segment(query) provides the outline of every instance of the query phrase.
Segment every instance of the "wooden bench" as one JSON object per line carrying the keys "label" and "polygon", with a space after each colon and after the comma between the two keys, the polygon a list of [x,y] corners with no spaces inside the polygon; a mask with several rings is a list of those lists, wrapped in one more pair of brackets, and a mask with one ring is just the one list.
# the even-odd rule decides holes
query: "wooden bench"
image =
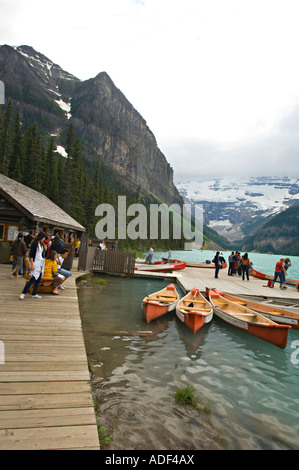
{"label": "wooden bench", "polygon": [[[53,292],[53,278],[51,277],[42,277],[39,286],[37,290],[38,292],[51,293]],[[28,273],[23,277],[26,279],[26,284],[30,278]],[[29,294],[30,293],[32,293],[34,284],[28,289]]]}

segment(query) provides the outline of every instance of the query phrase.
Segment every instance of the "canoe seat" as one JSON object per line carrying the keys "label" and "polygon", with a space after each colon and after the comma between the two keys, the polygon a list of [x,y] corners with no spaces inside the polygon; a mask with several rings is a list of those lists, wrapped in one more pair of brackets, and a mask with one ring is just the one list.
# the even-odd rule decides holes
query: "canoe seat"
{"label": "canoe seat", "polygon": [[176,300],[178,298],[176,297],[165,297],[159,296],[161,297],[148,297],[144,300],[147,301],[153,301],[151,300],[155,301],[166,302],[170,302],[170,303]]}
{"label": "canoe seat", "polygon": [[182,310],[188,310],[193,311],[191,310],[197,311],[208,310],[208,311],[211,310],[209,307],[192,307],[182,306],[182,308],[181,306]]}
{"label": "canoe seat", "polygon": [[155,295],[158,297],[163,297],[171,299],[173,298],[177,298],[177,296],[175,295],[159,294]]}
{"label": "canoe seat", "polygon": [[[283,312],[272,311],[268,312],[265,312],[269,314],[280,315],[284,316],[286,315],[287,317],[288,313],[289,312]],[[261,313],[263,314],[262,311]]]}
{"label": "canoe seat", "polygon": [[230,313],[231,315],[236,316],[256,316],[255,314],[251,313]]}

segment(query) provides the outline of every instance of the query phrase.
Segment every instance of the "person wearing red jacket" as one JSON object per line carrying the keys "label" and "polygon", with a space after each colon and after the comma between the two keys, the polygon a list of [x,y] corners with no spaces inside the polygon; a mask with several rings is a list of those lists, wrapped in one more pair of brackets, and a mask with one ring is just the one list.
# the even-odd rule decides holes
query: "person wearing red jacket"
{"label": "person wearing red jacket", "polygon": [[288,288],[285,285],[285,277],[286,271],[284,267],[284,259],[279,259],[281,260],[277,262],[275,268],[274,279],[273,279],[271,287],[274,287],[274,285],[277,279],[279,278],[280,282],[280,289],[284,289]]}

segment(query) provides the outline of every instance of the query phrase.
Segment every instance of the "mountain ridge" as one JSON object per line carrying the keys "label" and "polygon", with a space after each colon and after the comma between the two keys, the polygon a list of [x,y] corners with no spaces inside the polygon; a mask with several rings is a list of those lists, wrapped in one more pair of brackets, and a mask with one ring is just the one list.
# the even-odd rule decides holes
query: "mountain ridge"
{"label": "mountain ridge", "polygon": [[217,231],[220,235],[235,241],[239,241],[250,235],[254,235],[264,224],[267,220],[280,213],[299,201],[299,180],[295,178],[285,177],[271,177],[234,178],[229,178],[217,179],[199,182],[191,182],[177,183],[177,187],[184,198],[196,204],[202,204],[204,209],[204,222],[208,227]]}
{"label": "mountain ridge", "polygon": [[173,182],[173,171],[165,156],[159,149],[155,138],[143,118],[117,87],[106,72],[100,72],[96,77],[83,81],[63,69],[41,53],[29,46],[14,46],[2,45],[0,49],[0,78],[5,84],[5,95],[12,100],[14,106],[21,115],[26,127],[38,120],[40,129],[46,134],[56,136],[57,149],[61,154],[65,152],[67,128],[72,121],[76,133],[82,137],[82,146],[87,166],[94,167],[97,159],[101,158],[121,176],[126,186],[131,190],[139,186],[142,192],[168,204],[176,202],[182,204],[183,200]]}

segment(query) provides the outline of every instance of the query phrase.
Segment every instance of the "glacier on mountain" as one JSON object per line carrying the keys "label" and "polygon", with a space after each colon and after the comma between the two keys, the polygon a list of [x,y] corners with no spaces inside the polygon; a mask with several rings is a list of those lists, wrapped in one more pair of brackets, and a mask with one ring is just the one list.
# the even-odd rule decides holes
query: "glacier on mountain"
{"label": "glacier on mountain", "polygon": [[195,204],[202,204],[204,209],[204,223],[211,228],[215,229],[219,234],[236,240],[241,239],[245,236],[254,231],[253,226],[257,229],[265,220],[266,217],[277,214],[291,206],[294,202],[299,202],[299,179],[288,177],[275,177],[227,178],[220,179],[213,179],[206,181],[198,181],[181,182],[176,185],[180,193],[186,200]]}

